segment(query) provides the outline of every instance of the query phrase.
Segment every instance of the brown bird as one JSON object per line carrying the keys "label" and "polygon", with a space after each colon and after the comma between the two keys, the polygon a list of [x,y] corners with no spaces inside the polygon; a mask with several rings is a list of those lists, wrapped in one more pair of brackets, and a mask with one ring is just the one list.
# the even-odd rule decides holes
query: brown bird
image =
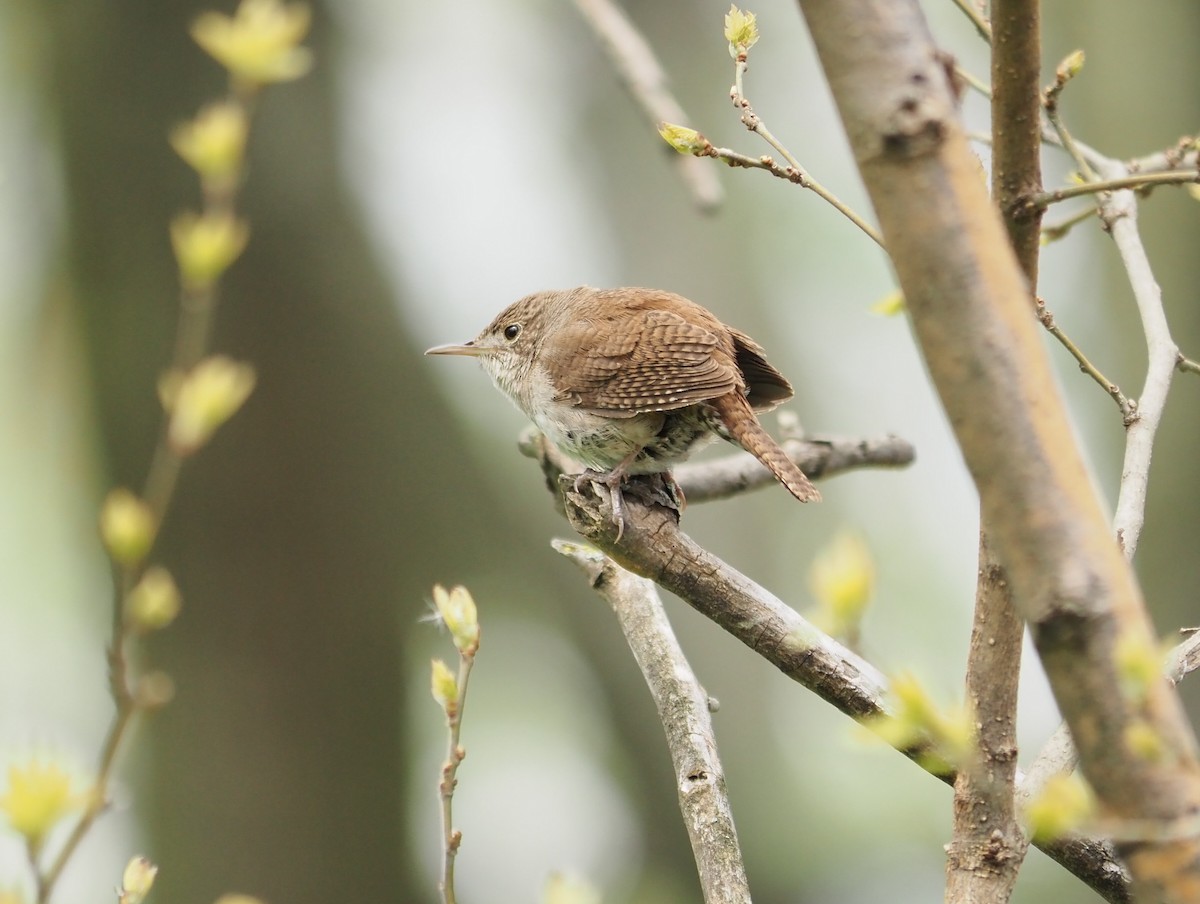
{"label": "brown bird", "polygon": [[426,353],[477,357],[492,379],[559,449],[594,472],[580,476],[602,481],[611,491],[614,520],[623,531],[621,483],[627,475],[664,473],[718,435],[752,453],[801,502],[820,500],[819,491],[760,424],[754,412],[769,410],[794,395],[790,383],[765,360],[763,349],[747,335],[727,326],[702,306],[671,292],[641,288],[597,289],[587,287],[534,293],[505,308],[473,341],[430,348]]}

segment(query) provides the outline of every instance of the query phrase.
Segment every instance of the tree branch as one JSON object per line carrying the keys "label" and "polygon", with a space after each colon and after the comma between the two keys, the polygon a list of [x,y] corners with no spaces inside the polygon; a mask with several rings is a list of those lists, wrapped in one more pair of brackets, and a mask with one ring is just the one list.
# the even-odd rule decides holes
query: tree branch
{"label": "tree branch", "polygon": [[1044,300],[1038,297],[1036,301],[1037,318],[1051,335],[1055,337],[1076,360],[1081,371],[1093,379],[1116,403],[1126,424],[1137,417],[1137,405],[1126,397],[1117,385],[1104,375],[1058,325],[1053,314],[1045,305]]}
{"label": "tree branch", "polygon": [[[813,436],[802,439],[785,437],[780,444],[796,464],[813,480],[832,477],[848,471],[878,467],[884,468],[905,467],[915,459],[915,451],[909,442],[893,435],[879,437],[859,437]],[[717,459],[682,465],[673,472],[689,504],[714,501],[775,484],[777,479],[749,453],[735,452]],[[578,473],[582,468],[565,456],[531,426],[519,437],[518,446],[522,454],[539,461],[554,493],[559,475]]]}
{"label": "tree branch", "polygon": [[[978,754],[960,773],[955,783],[953,840],[948,847],[945,901],[1004,904],[1009,900],[1029,843],[1017,820],[1014,797],[1017,762],[1017,700],[1024,626],[1014,607],[1008,571],[989,540],[993,527],[981,512],[976,596],[966,678],[967,696],[974,710],[978,734]],[[1041,234],[1040,211],[1031,216],[1017,213],[1018,200],[1040,190],[1040,0],[995,0],[991,8],[992,56],[992,198],[1002,214],[1009,241],[1032,293],[1037,283]]]}
{"label": "tree branch", "polygon": [[[867,468],[892,468],[905,467],[913,462],[916,455],[912,445],[899,437],[888,435],[880,437],[850,438],[846,437],[810,437],[803,439],[783,439],[780,444],[810,479],[819,480],[849,471]],[[747,491],[775,484],[778,480],[750,453],[737,452],[712,461],[685,464],[674,470],[674,476],[682,488],[689,503],[703,503],[731,497]]]}
{"label": "tree branch", "polygon": [[[1079,748],[1082,769],[1107,813],[1120,820],[1154,819],[1169,827],[1200,810],[1200,773],[1195,740],[1177,696],[1164,684],[1151,682],[1142,696],[1125,692],[1116,660],[1117,642],[1152,646],[1154,637],[1133,572],[1112,541],[1109,525],[1094,491],[1030,314],[1031,294],[983,187],[956,113],[952,87],[916,0],[801,0],[801,5],[882,228],[926,362],[978,490],[989,538],[1009,572],[1014,600],[1030,628],[1057,701]],[[1183,900],[1200,880],[1200,838],[1147,838],[1121,848],[1135,880],[1150,896]],[[1141,729],[1161,743],[1161,757],[1139,755],[1127,741]]]}
{"label": "tree branch", "polygon": [[966,687],[977,727],[978,749],[975,759],[956,776],[954,798],[954,836],[947,848],[946,902],[980,904],[1008,902],[1029,842],[1017,821],[1014,798],[1017,763],[1016,723],[1023,626],[1009,597],[1009,585],[1004,568],[989,551],[986,530],[981,530],[975,610],[969,650]]}
{"label": "tree branch", "polygon": [[[1136,403],[1136,418],[1127,421],[1125,454],[1113,529],[1127,558],[1133,559],[1144,522],[1146,499],[1153,446],[1179,356],[1179,351],[1171,336],[1162,303],[1161,289],[1154,277],[1137,225],[1137,202],[1133,191],[1121,191],[1100,199],[1100,215],[1114,241],[1129,279],[1141,321],[1147,348],[1147,371],[1141,394]],[[1114,160],[1102,164],[1102,175],[1114,179],[1125,168]]]}
{"label": "tree branch", "polygon": [[1182,185],[1200,183],[1200,172],[1188,170],[1182,171],[1175,171],[1148,173],[1136,173],[1088,182],[1049,191],[1035,193],[1028,198],[1027,202],[1031,207],[1043,210],[1051,204],[1074,198],[1126,189],[1143,191],[1159,185]]}
{"label": "tree branch", "polygon": [[[780,154],[788,162],[787,172],[794,174],[789,180],[815,193],[848,219],[877,244],[882,245],[882,240],[877,230],[831,191],[812,177],[783,143],[778,140],[755,111],[744,92],[743,83],[747,62],[744,53],[735,58],[735,83],[730,93],[731,101],[740,114],[740,120],[748,130],[758,135]],[[774,162],[768,157],[761,157],[763,167],[777,175]],[[729,154],[725,159],[732,164]],[[738,165],[747,165],[742,161],[738,161]]]}
{"label": "tree branch", "polygon": [[[857,721],[867,723],[890,714],[887,680],[875,667],[815,627],[778,598],[702,548],[678,529],[677,512],[657,505],[647,505],[638,493],[625,496],[625,528],[619,542],[606,492],[575,491],[573,478],[565,477],[555,483],[569,523],[586,540],[625,569],[659,584],[736,638],[782,672]],[[1038,847],[1111,902],[1127,902],[1129,890],[1119,867],[1113,867],[1110,851],[1090,839],[1068,838]],[[915,744],[898,751],[928,771],[932,750],[928,744]],[[951,783],[956,779],[953,773],[938,773],[936,777]]]}
{"label": "tree branch", "polygon": [[654,583],[622,569],[595,549],[564,541],[554,541],[554,547],[581,568],[596,591],[610,604],[646,681],[662,723],[675,772],[681,812],[691,842],[706,904],[750,904],[751,899],[709,710],[708,697],[695,676],[673,632]]}

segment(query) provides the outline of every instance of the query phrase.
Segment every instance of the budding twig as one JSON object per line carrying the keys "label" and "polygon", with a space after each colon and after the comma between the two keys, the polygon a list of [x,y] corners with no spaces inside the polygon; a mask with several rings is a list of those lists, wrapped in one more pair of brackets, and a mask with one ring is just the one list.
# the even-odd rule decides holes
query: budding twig
{"label": "budding twig", "polygon": [[462,720],[470,674],[480,645],[481,631],[475,602],[465,587],[457,586],[448,591],[440,585],[434,587],[433,596],[438,618],[448,630],[458,653],[459,664],[455,675],[441,659],[433,659],[431,673],[431,690],[433,698],[444,711],[447,729],[447,752],[440,771],[439,792],[443,849],[443,857],[439,888],[444,904],[457,904],[454,875],[456,857],[463,835],[453,824],[453,798],[457,782],[457,771],[467,753],[460,742]]}
{"label": "budding twig", "polygon": [[[883,248],[883,241],[879,233],[848,205],[818,181],[812,178],[790,151],[773,134],[754,110],[743,89],[743,79],[747,66],[746,53],[741,53],[735,59],[735,82],[730,92],[730,98],[735,108],[739,111],[741,121],[748,130],[760,136],[786,160],[791,174],[784,178],[812,191],[832,206],[862,231],[878,245]],[[763,157],[761,168],[774,172],[774,161],[769,157]],[[747,165],[739,161],[738,165]]]}
{"label": "budding twig", "polygon": [[[576,7],[597,38],[618,76],[651,123],[666,122],[688,122],[688,117],[669,87],[667,78],[650,45],[621,8],[610,0],[575,0]],[[683,156],[678,159],[679,173],[701,211],[714,211],[722,203],[724,193],[719,181],[708,166],[695,158]]]}

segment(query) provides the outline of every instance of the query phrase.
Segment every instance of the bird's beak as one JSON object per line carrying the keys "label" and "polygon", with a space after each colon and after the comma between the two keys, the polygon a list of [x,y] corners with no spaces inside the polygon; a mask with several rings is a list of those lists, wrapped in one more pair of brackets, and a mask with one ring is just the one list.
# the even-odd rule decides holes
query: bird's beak
{"label": "bird's beak", "polygon": [[427,355],[456,355],[463,356],[478,357],[484,354],[486,350],[477,346],[472,341],[462,344],[449,344],[437,346],[429,349],[424,353]]}

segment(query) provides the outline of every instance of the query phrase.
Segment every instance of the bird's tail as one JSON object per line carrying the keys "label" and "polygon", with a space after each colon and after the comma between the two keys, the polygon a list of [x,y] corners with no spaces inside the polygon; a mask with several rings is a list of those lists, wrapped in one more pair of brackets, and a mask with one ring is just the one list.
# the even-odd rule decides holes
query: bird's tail
{"label": "bird's tail", "polygon": [[801,470],[761,425],[746,399],[734,391],[709,401],[711,406],[715,409],[731,439],[757,458],[799,502],[821,501],[821,494]]}

